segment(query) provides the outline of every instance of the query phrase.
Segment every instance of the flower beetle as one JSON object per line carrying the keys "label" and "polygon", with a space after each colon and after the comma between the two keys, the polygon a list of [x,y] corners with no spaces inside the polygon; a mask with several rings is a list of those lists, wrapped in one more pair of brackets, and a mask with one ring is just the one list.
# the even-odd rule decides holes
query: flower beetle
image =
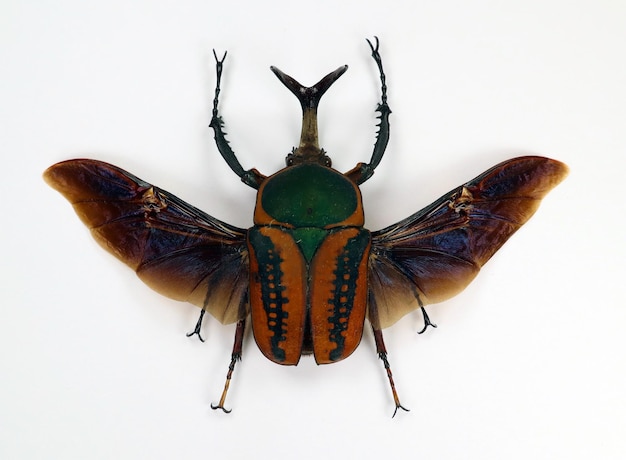
{"label": "flower beetle", "polygon": [[277,364],[296,365],[302,355],[312,354],[318,364],[334,363],[349,356],[360,342],[367,318],[373,329],[377,352],[385,366],[397,412],[402,406],[396,392],[381,331],[412,310],[421,309],[426,327],[431,324],[423,306],[450,298],[464,289],[488,260],[516,230],[532,216],[544,196],[568,174],[565,164],[543,157],[529,156],[506,160],[446,194],[426,208],[395,224],[373,233],[364,228],[364,213],[359,185],[370,178],[383,157],[389,138],[389,114],[385,77],[377,38],[375,44],[368,42],[381,79],[381,100],[376,109],[380,121],[371,159],[344,174],[332,168],[330,159],[318,145],[317,108],[321,97],[348,68],[340,67],[309,88],[272,66],[271,70],[298,99],[302,107],[303,117],[300,145],[287,155],[285,168],[268,177],[254,169],[244,170],[227,141],[217,106],[225,53],[221,60],[215,54],[217,78],[211,123],[220,155],[245,184],[258,190],[252,227],[246,230],[226,224],[162,190],[113,165],[89,159],[70,160],[53,165],[44,174],[45,180],[72,203],[75,210],[102,246],[136,271],[139,277],[154,290],[173,299],[191,302],[203,309],[193,333],[199,335],[205,311],[225,324],[237,322],[233,351],[221,400],[212,408],[225,410],[225,399],[236,361],[240,360],[246,320],[250,316],[255,342],[266,357]]}

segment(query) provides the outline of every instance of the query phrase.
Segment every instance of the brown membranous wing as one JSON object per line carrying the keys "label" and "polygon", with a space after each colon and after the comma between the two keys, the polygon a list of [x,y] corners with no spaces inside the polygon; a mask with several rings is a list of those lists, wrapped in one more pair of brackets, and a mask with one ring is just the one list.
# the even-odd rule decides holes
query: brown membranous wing
{"label": "brown membranous wing", "polygon": [[176,300],[187,301],[206,310],[223,323],[233,323],[248,314],[240,310],[248,291],[248,256],[245,240],[247,231],[227,224],[216,219],[167,192],[152,185],[115,166],[95,160],[79,159],[62,162],[52,166],[43,174],[46,181],[70,201],[79,217],[90,229],[93,236],[100,245],[134,270],[143,281],[157,292]]}
{"label": "brown membranous wing", "polygon": [[[446,194],[424,209],[397,223],[372,234],[372,248],[369,271],[370,295],[377,310],[380,328],[388,327],[406,314],[424,305],[443,301],[459,293],[472,281],[482,267],[505,242],[518,229],[534,214],[542,198],[567,175],[567,167],[560,162],[543,157],[527,156],[505,161],[493,167],[474,179]],[[371,317],[377,312],[370,312]]]}

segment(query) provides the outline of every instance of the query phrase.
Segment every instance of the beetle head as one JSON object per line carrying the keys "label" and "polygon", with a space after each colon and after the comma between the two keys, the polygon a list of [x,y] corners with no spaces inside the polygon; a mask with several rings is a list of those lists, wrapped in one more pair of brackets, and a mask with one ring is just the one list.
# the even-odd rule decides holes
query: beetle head
{"label": "beetle head", "polygon": [[331,167],[331,160],[319,146],[318,130],[317,125],[317,108],[321,97],[332,84],[347,70],[348,66],[344,65],[327,75],[314,85],[310,87],[305,87],[293,78],[273,66],[270,68],[279,79],[298,99],[301,105],[303,113],[303,119],[300,143],[298,148],[294,148],[290,154],[286,157],[286,165],[290,166],[302,163],[318,163],[324,166]]}

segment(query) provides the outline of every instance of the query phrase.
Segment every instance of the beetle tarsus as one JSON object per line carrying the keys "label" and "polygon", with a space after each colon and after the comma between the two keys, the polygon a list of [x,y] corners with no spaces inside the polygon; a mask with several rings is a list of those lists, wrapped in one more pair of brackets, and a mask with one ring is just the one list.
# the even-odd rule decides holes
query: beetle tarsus
{"label": "beetle tarsus", "polygon": [[220,85],[222,72],[223,68],[223,64],[225,60],[227,55],[227,51],[225,51],[221,59],[219,59],[216,53],[215,49],[213,49],[213,53],[216,63],[216,72],[217,78],[215,91],[213,103],[213,112],[212,110],[213,118],[210,124],[213,124],[215,119],[222,120],[218,116],[218,108],[219,95],[221,90]]}
{"label": "beetle tarsus", "polygon": [[401,409],[407,412],[408,412],[411,410],[406,408],[401,405],[397,404],[393,414],[392,417],[393,418],[394,418],[396,414],[398,409]]}
{"label": "beetle tarsus", "polygon": [[220,409],[225,413],[228,414],[232,412],[232,409],[227,409],[222,406],[218,404],[218,405],[211,404],[211,409],[215,410]]}
{"label": "beetle tarsus", "polygon": [[373,328],[373,330],[376,346],[377,352],[379,357],[383,362],[391,389],[395,405],[395,409],[392,418],[396,415],[398,408],[408,412],[410,410],[403,406],[400,402],[395,386],[392,373],[389,362],[387,358],[387,353],[385,345],[383,340],[382,331],[378,329]]}
{"label": "beetle tarsus", "polygon": [[224,405],[234,370],[237,361],[241,360],[241,353],[233,353],[232,355],[230,364],[222,394],[219,403],[216,405],[212,403],[210,407],[214,410],[220,409],[226,413],[230,413],[233,409],[226,409]]}
{"label": "beetle tarsus", "polygon": [[245,328],[245,319],[241,319],[237,323],[233,349],[229,366],[223,391],[218,404],[211,404],[211,408],[214,410],[219,409],[226,413],[230,413],[232,409],[225,409],[225,401],[235,367],[237,361],[241,361],[243,339]]}
{"label": "beetle tarsus", "polygon": [[375,61],[378,67],[381,81],[381,91],[382,89],[381,104],[383,106],[387,106],[387,94],[386,77],[383,70],[382,58],[379,52],[379,40],[377,36],[375,36],[376,47],[374,47],[369,39],[366,39],[369,45],[372,52],[372,57]]}
{"label": "beetle tarsus", "polygon": [[205,341],[201,335],[201,328],[204,315],[206,311],[202,309],[199,317],[193,331],[186,334],[187,337],[190,337],[194,335],[197,335],[200,341],[203,342]]}
{"label": "beetle tarsus", "polygon": [[424,307],[420,306],[423,317],[424,322],[424,326],[423,329],[418,332],[418,334],[421,334],[425,332],[429,326],[434,327],[432,328],[437,328],[437,325],[434,323],[432,323]]}
{"label": "beetle tarsus", "polygon": [[391,369],[388,361],[386,352],[380,352],[379,357],[383,362],[391,388],[394,401],[395,407],[392,418],[396,415],[398,408],[408,412],[410,410],[404,407],[400,402],[399,397],[396,391]]}

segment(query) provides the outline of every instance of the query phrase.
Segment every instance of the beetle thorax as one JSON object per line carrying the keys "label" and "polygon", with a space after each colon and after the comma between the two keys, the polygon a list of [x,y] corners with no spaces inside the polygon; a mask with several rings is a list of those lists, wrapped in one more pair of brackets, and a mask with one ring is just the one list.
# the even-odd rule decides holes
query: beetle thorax
{"label": "beetle thorax", "polygon": [[364,220],[360,191],[354,183],[334,169],[313,162],[305,162],[285,168],[264,181],[258,192],[254,218],[255,225],[272,225],[292,228],[313,227],[326,229],[342,226],[363,226]]}

